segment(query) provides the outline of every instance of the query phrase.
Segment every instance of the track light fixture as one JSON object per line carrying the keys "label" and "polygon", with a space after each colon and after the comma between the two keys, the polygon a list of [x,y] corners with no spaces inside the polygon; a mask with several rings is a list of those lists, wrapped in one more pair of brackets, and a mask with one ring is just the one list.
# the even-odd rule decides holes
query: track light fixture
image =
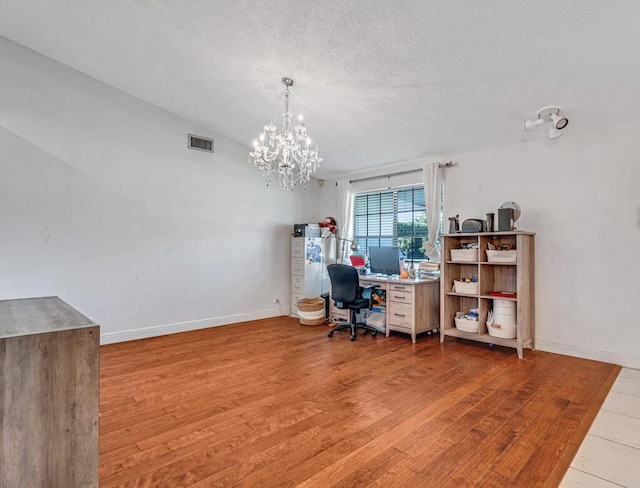
{"label": "track light fixture", "polygon": [[551,122],[555,129],[561,130],[565,128],[568,124],[568,119],[565,117],[558,114],[560,113],[551,113],[550,117],[552,122]]}
{"label": "track light fixture", "polygon": [[528,131],[532,130],[536,127],[541,125],[545,123],[543,119],[536,119],[534,120],[525,120],[525,130]]}
{"label": "track light fixture", "polygon": [[550,123],[548,137],[552,139],[559,137],[562,133],[561,130],[567,127],[569,121],[566,117],[564,108],[557,106],[548,106],[540,109],[537,113],[537,119],[529,120],[525,120],[524,125],[525,131],[529,131],[546,123]]}

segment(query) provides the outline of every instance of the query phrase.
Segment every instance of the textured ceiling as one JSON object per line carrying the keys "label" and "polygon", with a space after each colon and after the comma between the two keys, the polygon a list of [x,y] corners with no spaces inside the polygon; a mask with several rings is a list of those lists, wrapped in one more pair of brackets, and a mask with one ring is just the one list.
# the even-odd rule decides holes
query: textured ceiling
{"label": "textured ceiling", "polygon": [[97,0],[0,0],[0,35],[131,94],[249,146],[268,117],[280,113],[281,76],[294,77],[295,109],[304,113],[309,132],[324,159],[317,177],[330,178],[380,165],[507,144],[547,136],[544,127],[525,134],[522,123],[544,105],[563,105],[571,122],[565,132],[640,118],[640,64],[637,57],[640,44],[640,3],[635,0],[581,0],[553,1],[489,0],[477,3],[466,0],[355,0],[329,1],[307,0],[122,0],[114,3]]}

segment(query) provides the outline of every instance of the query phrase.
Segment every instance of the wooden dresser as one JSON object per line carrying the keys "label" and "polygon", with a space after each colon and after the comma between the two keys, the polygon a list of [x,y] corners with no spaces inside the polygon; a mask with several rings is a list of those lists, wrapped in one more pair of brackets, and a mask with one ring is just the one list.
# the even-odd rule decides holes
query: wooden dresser
{"label": "wooden dresser", "polygon": [[0,487],[48,487],[81,488],[98,486],[99,365],[99,327],[66,303],[57,297],[37,298],[0,301],[0,441]]}

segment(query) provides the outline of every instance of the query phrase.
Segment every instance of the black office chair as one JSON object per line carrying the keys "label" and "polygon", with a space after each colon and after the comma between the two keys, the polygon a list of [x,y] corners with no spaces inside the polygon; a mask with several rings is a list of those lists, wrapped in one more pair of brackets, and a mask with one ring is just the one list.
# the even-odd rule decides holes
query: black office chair
{"label": "black office chair", "polygon": [[[374,285],[363,288],[359,286],[359,276],[357,270],[352,266],[340,264],[329,264],[327,268],[331,283],[331,298],[337,308],[350,310],[350,322],[342,322],[332,328],[328,333],[328,337],[332,337],[335,331],[346,329],[351,329],[351,336],[350,338],[353,342],[356,338],[356,329],[362,329],[371,331],[374,337],[378,332],[375,328],[364,323],[356,323],[356,314],[361,310],[367,308],[371,309],[373,304],[373,296],[374,290],[379,285]],[[369,298],[363,297],[363,292],[368,289],[371,290]]]}

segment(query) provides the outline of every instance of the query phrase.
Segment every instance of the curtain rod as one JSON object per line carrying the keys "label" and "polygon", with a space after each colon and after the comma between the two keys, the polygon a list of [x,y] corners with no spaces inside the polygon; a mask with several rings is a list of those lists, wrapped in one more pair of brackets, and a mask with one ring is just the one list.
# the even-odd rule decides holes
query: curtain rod
{"label": "curtain rod", "polygon": [[[393,176],[405,175],[406,174],[411,174],[424,171],[421,169],[415,169],[413,170],[409,170],[383,175],[368,177],[357,179],[349,180],[349,183],[352,184],[357,182],[368,181],[372,180],[385,178],[389,179]],[[440,163],[438,168],[449,168],[454,166],[454,162],[450,161],[446,163]]]}

